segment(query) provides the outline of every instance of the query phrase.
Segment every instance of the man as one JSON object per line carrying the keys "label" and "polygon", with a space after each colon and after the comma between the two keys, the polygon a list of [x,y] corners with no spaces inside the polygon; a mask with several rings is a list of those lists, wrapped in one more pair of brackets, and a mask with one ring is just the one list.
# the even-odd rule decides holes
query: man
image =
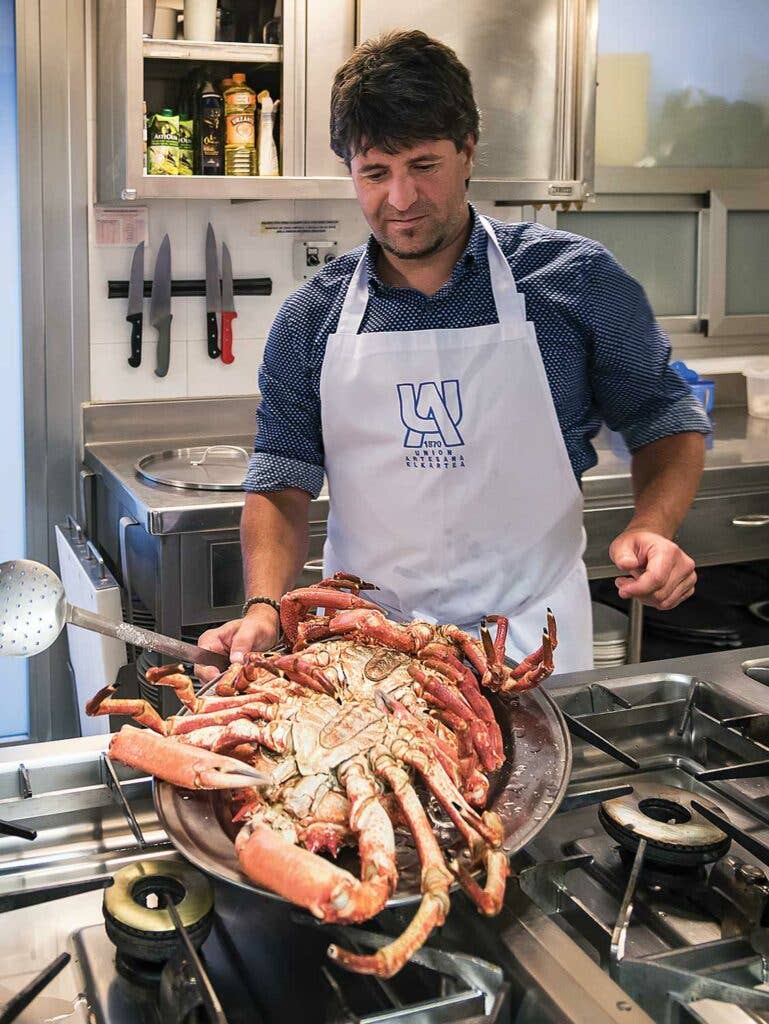
{"label": "man", "polygon": [[273,324],[260,373],[261,402],[241,528],[247,601],[242,618],[202,635],[200,644],[240,660],[247,651],[267,648],[278,638],[277,600],[294,585],[306,555],[309,503],[328,477],[330,503],[324,572],[346,570],[381,586],[372,596],[396,618],[428,617],[472,629],[490,612],[511,618],[508,653],[518,659],[536,648],[548,605],[559,620],[558,672],[592,667],[591,614],[585,568],[580,475],[597,461],[591,442],[602,420],[622,432],[632,452],[635,515],[610,548],[620,594],[666,610],[692,595],[696,578],[693,561],[671,540],[693,499],[701,472],[709,420],[668,364],[669,348],[641,288],[599,243],[533,224],[506,224],[481,218],[465,199],[480,129],[468,71],[449,48],[413,30],[362,43],[336,74],[331,100],[331,147],[346,163],[372,236],[366,246],[336,259],[286,301]]}

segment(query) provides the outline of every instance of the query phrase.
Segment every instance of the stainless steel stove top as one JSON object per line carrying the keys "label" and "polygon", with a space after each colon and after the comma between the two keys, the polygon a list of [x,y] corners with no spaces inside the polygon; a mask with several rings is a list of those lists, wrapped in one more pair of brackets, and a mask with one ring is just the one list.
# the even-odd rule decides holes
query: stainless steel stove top
{"label": "stainless steel stove top", "polygon": [[[769,708],[769,690],[750,681],[744,687],[724,686],[699,658],[699,678],[673,670],[578,684],[554,692],[571,721],[575,757],[569,790],[558,814],[516,860],[505,906],[498,919],[481,918],[457,892],[449,919],[428,948],[391,983],[350,975],[333,967],[324,954],[332,932],[302,914],[217,884],[214,927],[202,947],[199,968],[184,961],[177,992],[199,991],[209,983],[219,1011],[179,1020],[369,1022],[509,1021],[518,1024],[650,1024],[732,1024],[769,1020]],[[25,767],[8,750],[0,754],[0,817],[37,829],[37,839],[0,838],[0,1005],[66,947],[74,959],[18,1020],[88,1020],[93,1024],[170,1021],[154,988],[125,978],[115,967],[115,950],[105,932],[101,912],[102,889],[118,869],[135,861],[174,856],[152,807],[150,782],[104,760],[102,737],[24,749]],[[383,914],[365,930],[348,929],[344,940],[365,946],[400,927],[400,921]]]}

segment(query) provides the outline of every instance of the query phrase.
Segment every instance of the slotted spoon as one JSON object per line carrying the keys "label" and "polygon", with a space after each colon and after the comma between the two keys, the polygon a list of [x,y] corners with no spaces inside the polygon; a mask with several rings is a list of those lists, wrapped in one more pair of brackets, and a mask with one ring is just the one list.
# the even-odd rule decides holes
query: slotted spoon
{"label": "slotted spoon", "polygon": [[61,580],[49,567],[31,560],[18,559],[0,563],[0,656],[29,656],[40,653],[51,646],[67,623],[121,640],[134,646],[166,654],[181,661],[212,666],[222,671],[230,665],[227,656],[123,622],[115,622],[96,614],[69,604]]}

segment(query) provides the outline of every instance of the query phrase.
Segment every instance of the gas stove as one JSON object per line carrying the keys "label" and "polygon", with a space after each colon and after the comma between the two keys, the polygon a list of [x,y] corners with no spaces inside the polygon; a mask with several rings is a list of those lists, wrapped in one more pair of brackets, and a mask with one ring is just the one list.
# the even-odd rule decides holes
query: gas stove
{"label": "gas stove", "polygon": [[[504,909],[497,919],[482,918],[458,892],[445,926],[396,978],[385,982],[349,974],[334,966],[324,954],[330,939],[367,950],[399,931],[410,908],[391,910],[362,928],[332,929],[312,923],[303,912],[200,877],[180,860],[161,829],[152,804],[151,782],[105,759],[102,736],[0,752],[0,819],[37,830],[36,838],[0,837],[0,1006],[45,968],[60,973],[15,1020],[89,1020],[90,1024],[295,1021],[442,1024],[449,1021],[596,1024],[688,1024],[769,1021],[769,690],[738,673],[743,652],[689,659],[694,672],[656,671],[571,685],[553,692],[571,728],[574,754],[569,790],[558,812],[515,860]],[[165,906],[173,922],[170,959],[155,958],[156,937],[142,935],[141,922],[155,906]],[[139,946],[120,946],[126,929]]]}

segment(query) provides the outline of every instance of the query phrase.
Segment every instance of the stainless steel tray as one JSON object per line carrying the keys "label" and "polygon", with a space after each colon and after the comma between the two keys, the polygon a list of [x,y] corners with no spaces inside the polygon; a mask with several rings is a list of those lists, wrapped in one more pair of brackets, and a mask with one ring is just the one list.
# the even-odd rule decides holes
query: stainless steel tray
{"label": "stainless steel tray", "polygon": [[[500,815],[505,827],[504,850],[511,856],[532,840],[558,808],[569,781],[572,753],[570,737],[560,710],[546,691],[536,688],[509,699],[490,697],[505,740],[506,764],[491,779],[488,807]],[[157,813],[171,841],[186,858],[208,874],[276,900],[283,898],[254,885],[240,870],[233,843],[238,826],[232,825],[229,795],[225,792],[183,790],[155,778],[154,796]],[[406,905],[420,900],[420,875],[419,860],[410,835],[399,830],[396,834],[399,878],[398,888],[387,906]],[[447,855],[461,850],[462,844],[453,826],[447,823],[431,797],[425,804],[435,824],[435,832]],[[358,877],[358,859],[354,851],[344,850],[337,861]]]}

